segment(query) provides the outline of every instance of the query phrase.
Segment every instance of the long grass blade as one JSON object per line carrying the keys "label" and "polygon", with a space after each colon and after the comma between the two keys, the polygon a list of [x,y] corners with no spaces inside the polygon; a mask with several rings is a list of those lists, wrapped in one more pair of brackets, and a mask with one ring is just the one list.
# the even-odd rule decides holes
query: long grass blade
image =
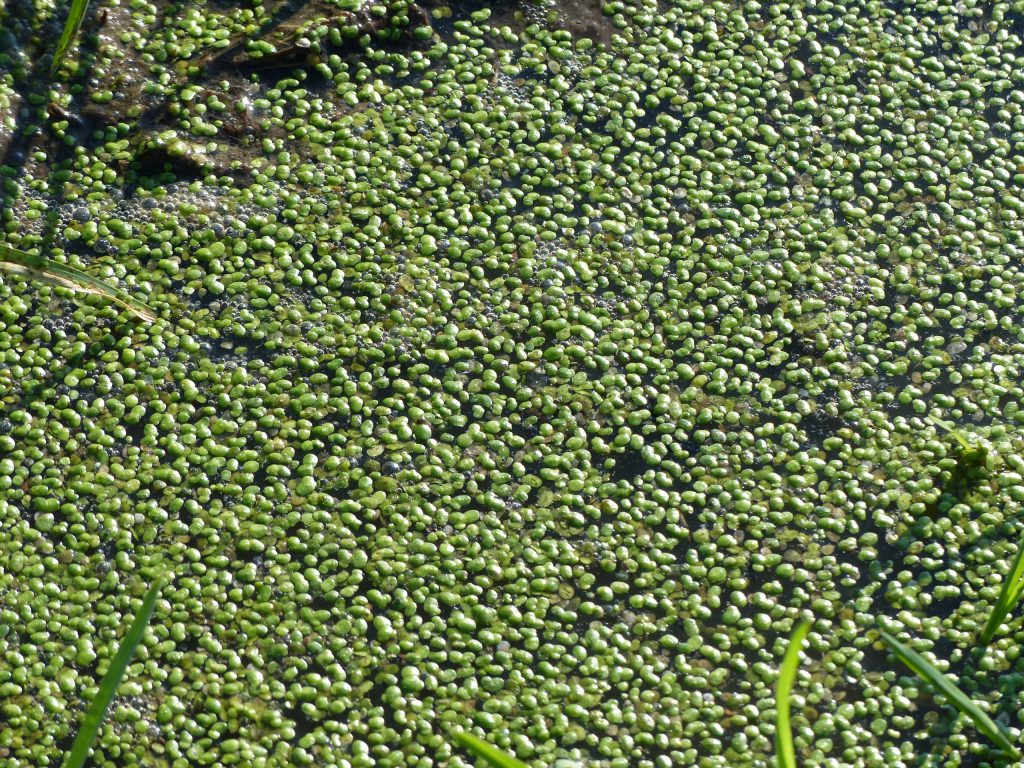
{"label": "long grass blade", "polygon": [[971,719],[977,728],[1005,753],[1018,760],[1021,756],[1019,751],[993,721],[947,676],[936,668],[919,654],[903,645],[882,629],[880,633],[891,653],[936,690],[944,695],[957,710]]}
{"label": "long grass blade", "polygon": [[89,0],[72,0],[69,11],[69,15],[57,44],[50,70],[50,76],[52,77],[61,64],[82,24],[89,4]]}
{"label": "long grass blade", "polygon": [[64,761],[63,768],[83,768],[106,713],[138,645],[142,639],[147,625],[154,611],[159,592],[163,585],[164,579],[162,575],[156,579],[144,598],[142,604],[131,625],[121,642],[117,652],[101,682],[96,696],[90,704],[71,749]]}
{"label": "long grass blade", "polygon": [[477,756],[496,768],[529,768],[526,764],[516,758],[511,756],[479,738],[469,733],[462,731],[454,734],[454,739]]}
{"label": "long grass blade", "polygon": [[1018,551],[1010,570],[1003,582],[996,603],[980,636],[980,642],[984,645],[991,642],[996,632],[1016,605],[1024,591],[1024,540],[1018,545]]}
{"label": "long grass blade", "polygon": [[790,699],[799,664],[799,653],[811,626],[810,622],[805,620],[799,623],[792,631],[779,672],[776,693],[776,768],[797,768],[790,716]]}
{"label": "long grass blade", "polygon": [[144,303],[136,299],[126,292],[76,268],[2,244],[0,244],[0,270],[6,271],[40,281],[81,292],[100,295],[131,311],[144,320],[154,322],[157,318],[154,311]]}

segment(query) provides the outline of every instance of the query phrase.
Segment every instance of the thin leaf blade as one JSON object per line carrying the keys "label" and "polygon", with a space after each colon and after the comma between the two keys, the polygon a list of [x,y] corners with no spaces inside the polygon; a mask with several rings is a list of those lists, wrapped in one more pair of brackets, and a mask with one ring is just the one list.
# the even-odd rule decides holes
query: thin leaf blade
{"label": "thin leaf blade", "polygon": [[792,727],[790,717],[790,700],[799,664],[799,653],[811,626],[809,621],[804,620],[795,626],[790,637],[779,673],[776,691],[776,768],[796,768],[795,749],[792,734]]}
{"label": "thin leaf blade", "polygon": [[44,282],[82,292],[96,294],[116,303],[145,320],[153,323],[157,320],[155,312],[144,303],[136,299],[125,291],[76,268],[2,244],[0,244],[0,269]]}
{"label": "thin leaf blade", "polygon": [[1024,591],[1024,540],[1018,545],[1018,551],[1009,572],[1003,581],[999,595],[979,639],[982,645],[986,645],[992,641],[996,632],[1016,605]]}
{"label": "thin leaf blade", "polygon": [[529,768],[525,763],[495,747],[470,733],[462,731],[454,734],[454,739],[471,752],[488,763],[495,768]]}
{"label": "thin leaf blade", "polygon": [[960,431],[950,424],[933,415],[928,418],[934,425],[941,428],[954,437],[962,448],[971,448],[972,444]]}
{"label": "thin leaf blade", "polygon": [[51,78],[56,72],[67,53],[84,20],[90,0],[72,0],[69,10],[69,14],[56,47],[50,70]]}
{"label": "thin leaf blade", "polygon": [[142,604],[131,625],[124,637],[107,672],[101,682],[96,696],[90,704],[71,749],[64,761],[63,768],[80,768],[84,766],[110,704],[114,697],[124,674],[145,632],[146,627],[154,611],[157,599],[165,579],[162,574],[154,582],[144,597]]}
{"label": "thin leaf blade", "polygon": [[946,675],[936,668],[921,655],[905,646],[884,630],[880,630],[880,635],[892,654],[902,662],[923,680],[929,683],[934,689],[943,694],[956,709],[969,718],[982,733],[1007,754],[1018,760],[1021,756],[1019,751],[993,721]]}

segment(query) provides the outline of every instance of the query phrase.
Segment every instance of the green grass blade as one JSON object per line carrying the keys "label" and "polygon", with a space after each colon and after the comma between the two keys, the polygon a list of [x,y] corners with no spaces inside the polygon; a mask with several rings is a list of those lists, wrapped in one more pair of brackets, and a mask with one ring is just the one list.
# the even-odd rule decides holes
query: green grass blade
{"label": "green grass blade", "polygon": [[962,691],[953,682],[950,678],[940,671],[919,654],[903,645],[887,632],[880,630],[881,637],[895,657],[901,661],[923,680],[931,684],[933,688],[944,695],[955,708],[972,720],[976,727],[996,745],[1015,759],[1020,759],[1020,752],[990,718]]}
{"label": "green grass blade", "polygon": [[144,597],[142,604],[131,625],[121,642],[117,652],[100,684],[97,694],[89,706],[72,747],[63,764],[63,768],[83,768],[108,708],[116,693],[118,687],[151,618],[164,578],[159,576]]}
{"label": "green grass blade", "polygon": [[928,416],[929,420],[936,426],[941,428],[954,437],[963,449],[969,449],[975,446],[964,435],[961,431],[935,416]]}
{"label": "green grass blade", "polygon": [[496,768],[529,768],[526,764],[473,735],[463,731],[454,734],[454,739],[477,756]]}
{"label": "green grass blade", "polygon": [[991,642],[996,632],[1019,600],[1024,590],[1024,540],[1019,544],[1017,554],[1009,572],[1003,581],[999,595],[980,637],[981,644],[985,645]]}
{"label": "green grass blade", "polygon": [[57,44],[50,70],[50,76],[53,76],[63,60],[82,24],[89,4],[89,0],[71,0],[68,18],[65,23],[61,36]]}
{"label": "green grass blade", "polygon": [[130,294],[76,268],[2,244],[0,244],[0,269],[54,285],[68,288],[76,291],[100,295],[131,311],[144,320],[153,322],[157,319],[153,310],[144,303],[134,298]]}
{"label": "green grass blade", "polygon": [[776,768],[796,768],[796,762],[790,717],[790,699],[799,664],[799,653],[811,626],[810,622],[805,620],[795,626],[790,637],[779,673],[776,691]]}

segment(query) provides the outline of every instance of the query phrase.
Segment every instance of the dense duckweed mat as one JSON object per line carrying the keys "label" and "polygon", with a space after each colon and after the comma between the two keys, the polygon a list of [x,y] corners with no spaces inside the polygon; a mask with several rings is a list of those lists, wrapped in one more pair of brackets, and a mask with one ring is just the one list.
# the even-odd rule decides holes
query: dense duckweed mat
{"label": "dense duckweed mat", "polygon": [[[0,766],[59,766],[158,567],[168,578],[95,741],[93,766],[469,766],[473,759],[454,736],[465,731],[533,765],[763,767],[774,762],[777,675],[794,628],[810,622],[786,702],[796,764],[822,766],[1006,766],[1021,738],[1024,680],[1016,583],[1024,488],[1022,452],[1024,99],[1020,2],[631,2],[536,4],[95,0],[72,46],[53,67],[67,5],[6,0],[0,11],[0,224],[6,247],[43,255],[145,302],[142,316],[98,295],[4,274],[0,286]],[[953,682],[995,728],[987,739],[883,644],[881,629]]]}

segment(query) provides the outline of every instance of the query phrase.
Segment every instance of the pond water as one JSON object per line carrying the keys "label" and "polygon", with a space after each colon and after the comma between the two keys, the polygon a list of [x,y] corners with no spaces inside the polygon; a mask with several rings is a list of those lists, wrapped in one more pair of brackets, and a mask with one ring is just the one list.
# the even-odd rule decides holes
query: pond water
{"label": "pond water", "polygon": [[[1009,765],[883,649],[879,627],[936,661],[1019,742],[1022,702],[1019,620],[1012,619],[987,650],[976,642],[1022,534],[1022,240],[1024,165],[1023,8],[1007,2],[698,2],[414,3],[96,0],[69,57],[48,76],[66,6],[9,0],[0,5],[0,210],[5,244],[71,263],[127,290],[161,317],[151,324],[102,299],[4,275],[0,292],[0,766],[56,766],[150,581],[162,563],[173,573],[97,743],[95,766],[459,766],[473,763],[449,735],[467,728],[537,766],[568,758],[593,766],[765,766],[774,763],[775,680],[787,637],[800,618],[814,619],[793,696],[797,759],[804,766]],[[936,419],[988,450],[979,465]]]}

